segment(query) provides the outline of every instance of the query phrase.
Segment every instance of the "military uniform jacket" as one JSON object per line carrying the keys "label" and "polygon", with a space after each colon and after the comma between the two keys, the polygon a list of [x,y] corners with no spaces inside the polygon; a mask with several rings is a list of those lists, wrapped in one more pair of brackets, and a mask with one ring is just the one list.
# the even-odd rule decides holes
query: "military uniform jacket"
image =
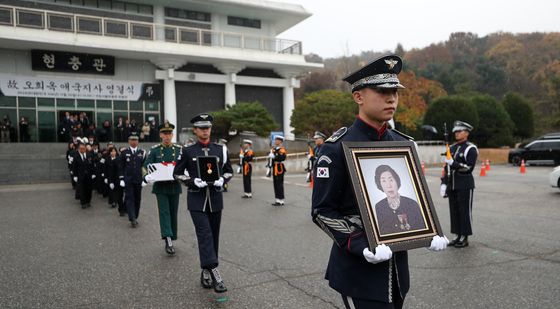
{"label": "military uniform jacket", "polygon": [[[314,187],[312,195],[312,214],[313,220],[334,242],[331,251],[325,278],[329,281],[329,285],[341,294],[352,297],[388,302],[392,302],[392,286],[393,280],[398,280],[399,291],[403,297],[409,291],[409,280],[408,259],[406,251],[394,253],[391,260],[375,264],[368,263],[363,256],[363,249],[369,246],[362,222],[359,210],[345,162],[342,141],[397,141],[408,140],[405,135],[395,130],[385,129],[379,132],[358,117],[350,128],[341,128],[323,144],[319,153],[314,172]],[[393,267],[396,267],[397,278],[392,278]],[[317,174],[320,168],[322,173]]]}
{"label": "military uniform jacket", "polygon": [[73,155],[72,163],[71,168],[72,166],[72,175],[78,178],[78,182],[82,181],[86,179],[91,179],[91,177],[94,173],[94,166],[93,157],[89,153],[85,153],[85,161],[82,157],[78,150]]}
{"label": "military uniform jacket", "polygon": [[120,157],[120,161],[121,165],[119,179],[124,180],[126,184],[141,184],[143,180],[142,169],[145,158],[145,150],[136,147],[136,152],[137,153],[133,154],[131,148],[129,147],[121,152]]}
{"label": "military uniform jacket", "polygon": [[220,174],[226,181],[232,177],[233,171],[227,152],[227,147],[215,143],[203,144],[198,142],[182,149],[181,157],[178,161],[173,173],[179,176],[188,174],[186,184],[188,188],[187,201],[187,208],[191,211],[202,211],[217,212],[223,210],[223,205],[222,188],[217,188],[210,182],[206,188],[198,188],[194,183],[194,178],[200,178],[197,166],[197,158],[203,156],[218,156],[218,166]]}
{"label": "military uniform jacket", "polygon": [[[146,170],[148,164],[157,163],[162,163],[176,165],[177,161],[181,158],[182,147],[178,145],[174,144],[167,146],[162,144],[158,144],[151,148],[144,163],[144,169]],[[156,182],[153,184],[152,193],[159,194],[178,194],[182,193],[182,189],[180,183],[175,180],[174,181]],[[144,176],[145,178],[146,171]]]}
{"label": "military uniform jacket", "polygon": [[450,150],[454,161],[450,168],[450,179],[445,179],[448,177],[447,172],[447,164],[445,167],[446,172],[442,180],[443,182],[448,184],[448,190],[461,190],[474,189],[475,187],[474,179],[472,173],[475,167],[478,155],[478,150],[475,145],[467,141],[461,143],[457,143],[450,146]]}
{"label": "military uniform jacket", "polygon": [[283,163],[283,161],[285,161],[287,157],[287,153],[286,149],[282,146],[277,146],[273,148],[274,158],[272,159],[273,167],[273,175],[278,175],[283,174],[286,172],[285,167]]}
{"label": "military uniform jacket", "polygon": [[250,168],[250,162],[253,160],[254,154],[253,150],[248,148],[243,151],[242,165],[243,171],[243,175],[248,175]]}

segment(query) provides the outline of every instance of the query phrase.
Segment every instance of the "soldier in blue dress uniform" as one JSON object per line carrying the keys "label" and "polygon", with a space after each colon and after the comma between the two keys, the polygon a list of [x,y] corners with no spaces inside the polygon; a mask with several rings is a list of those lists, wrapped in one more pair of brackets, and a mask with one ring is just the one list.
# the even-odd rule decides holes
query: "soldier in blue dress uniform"
{"label": "soldier in blue dress uniform", "polygon": [[456,238],[452,240],[449,244],[457,248],[462,248],[468,246],[468,236],[472,235],[472,211],[473,193],[475,186],[474,180],[472,173],[475,167],[478,155],[478,150],[475,144],[468,141],[469,135],[474,126],[460,120],[454,122],[453,132],[457,142],[450,147],[451,158],[445,160],[446,164],[445,169],[450,171],[449,175],[445,172],[440,189],[442,197],[449,197],[451,228],[451,233],[456,234]]}
{"label": "soldier in blue dress uniform", "polygon": [[[201,270],[201,285],[205,288],[212,288],[219,293],[228,291],[218,270],[218,256],[219,238],[223,200],[222,192],[224,183],[233,176],[233,170],[225,146],[211,142],[210,137],[213,117],[206,113],[201,113],[190,120],[193,125],[193,131],[197,138],[197,142],[183,149],[181,156],[173,172],[176,178],[182,180],[188,188],[187,199],[187,206],[196,231]],[[202,180],[198,170],[198,157],[207,157],[215,155],[218,159],[218,171],[209,170],[209,173],[218,172],[221,177],[212,183],[208,183]]]}
{"label": "soldier in blue dress uniform", "polygon": [[147,185],[143,180],[142,169],[146,154],[144,150],[138,147],[138,142],[139,138],[136,132],[133,132],[128,138],[129,146],[120,153],[120,161],[121,167],[119,177],[120,181],[119,185],[124,188],[126,209],[128,214],[128,217],[132,227],[136,228],[138,224],[139,210],[140,210],[142,186]]}
{"label": "soldier in blue dress uniform", "polygon": [[[349,128],[343,127],[327,139],[319,152],[314,175],[314,187],[312,195],[312,219],[334,241],[326,273],[326,278],[332,288],[341,294],[346,308],[401,308],[409,288],[408,256],[406,250],[393,254],[388,246],[381,244],[370,251],[345,161],[341,141],[396,141],[411,140],[411,138],[395,130],[388,128],[387,123],[394,116],[398,102],[398,90],[405,87],[399,83],[398,75],[402,67],[402,61],[398,56],[390,55],[378,59],[346,77],[345,81],[351,84],[353,98],[358,106],[358,114],[353,124]],[[447,244],[447,239],[435,235],[430,248],[434,250],[443,250]]]}

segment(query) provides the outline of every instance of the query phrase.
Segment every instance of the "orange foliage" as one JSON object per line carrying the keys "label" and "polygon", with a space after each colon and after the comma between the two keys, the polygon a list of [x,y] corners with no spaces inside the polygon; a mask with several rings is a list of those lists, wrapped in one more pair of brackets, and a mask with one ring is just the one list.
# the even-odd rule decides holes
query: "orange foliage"
{"label": "orange foliage", "polygon": [[407,88],[399,91],[399,103],[398,110],[395,116],[395,121],[401,124],[410,131],[415,131],[420,124],[430,102],[436,98],[447,95],[447,94],[443,87],[439,82],[420,77],[416,77],[415,73],[411,71],[404,71],[399,74],[399,80]]}

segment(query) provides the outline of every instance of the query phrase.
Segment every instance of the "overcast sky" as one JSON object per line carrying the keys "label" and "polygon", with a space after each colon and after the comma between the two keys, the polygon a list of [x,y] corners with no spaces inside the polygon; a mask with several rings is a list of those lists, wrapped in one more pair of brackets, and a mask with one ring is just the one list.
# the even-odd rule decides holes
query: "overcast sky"
{"label": "overcast sky", "polygon": [[473,32],[481,36],[498,31],[511,32],[560,31],[560,1],[552,0],[403,0],[276,0],[282,2],[288,2],[301,4],[314,15],[282,34],[280,38],[299,40],[303,42],[304,53],[315,53],[325,58],[353,54],[368,50],[380,51],[393,50],[400,41],[406,50],[424,47],[437,42],[445,41],[453,31]]}

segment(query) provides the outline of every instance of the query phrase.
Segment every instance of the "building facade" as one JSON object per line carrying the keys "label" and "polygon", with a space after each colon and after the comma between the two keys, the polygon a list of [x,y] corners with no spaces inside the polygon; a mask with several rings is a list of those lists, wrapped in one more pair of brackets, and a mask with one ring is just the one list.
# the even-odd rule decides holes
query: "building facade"
{"label": "building facade", "polygon": [[299,87],[298,75],[323,65],[305,62],[301,42],[276,38],[279,34],[309,17],[310,13],[298,5],[256,0],[172,0],[165,1],[61,0],[26,1],[22,0],[0,0],[0,118],[8,117],[13,124],[12,140],[21,140],[18,122],[23,118],[29,125],[30,142],[56,142],[58,129],[66,113],[84,113],[99,126],[107,120],[114,126],[118,118],[134,120],[139,124],[153,120],[158,124],[165,119],[177,124],[179,129],[190,127],[189,119],[198,113],[219,110],[240,102],[260,101],[271,113],[288,139],[293,137],[290,118],[294,105],[294,88]]}

